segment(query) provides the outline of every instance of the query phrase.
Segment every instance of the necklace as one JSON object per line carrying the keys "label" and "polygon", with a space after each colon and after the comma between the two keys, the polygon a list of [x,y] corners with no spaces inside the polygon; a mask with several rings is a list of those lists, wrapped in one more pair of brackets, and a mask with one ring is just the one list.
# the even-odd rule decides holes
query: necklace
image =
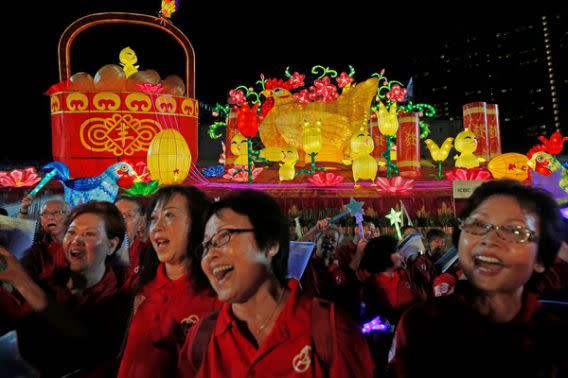
{"label": "necklace", "polygon": [[282,290],[277,301],[276,305],[274,309],[270,315],[264,323],[258,327],[259,332],[263,332],[270,322],[274,316],[276,312],[279,307],[284,295],[286,288],[282,288]]}

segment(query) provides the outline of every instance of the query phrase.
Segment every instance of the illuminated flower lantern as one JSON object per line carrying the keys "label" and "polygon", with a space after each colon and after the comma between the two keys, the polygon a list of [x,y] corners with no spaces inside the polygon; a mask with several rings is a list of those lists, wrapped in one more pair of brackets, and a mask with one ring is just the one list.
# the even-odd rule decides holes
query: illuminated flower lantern
{"label": "illuminated flower lantern", "polygon": [[166,129],[157,134],[153,140],[148,150],[148,167],[153,180],[157,180],[161,185],[178,184],[183,183],[189,173],[192,159],[190,150],[182,135],[178,131],[171,129]]}
{"label": "illuminated flower lantern", "polygon": [[[156,23],[156,16],[118,12],[108,12],[85,16],[69,25],[59,39],[59,75],[61,82],[68,85],[53,85],[49,92],[50,99],[52,137],[52,151],[54,160],[63,162],[68,166],[72,177],[98,176],[109,166],[120,161],[127,161],[133,164],[146,161],[148,149],[155,136],[164,129],[173,128],[179,132],[187,144],[192,156],[198,156],[198,104],[194,97],[195,88],[194,71],[195,64],[194,51],[189,41],[182,31],[170,22],[164,24]],[[111,27],[117,24],[125,24],[148,27],[163,35],[171,37],[181,46],[186,65],[183,79],[176,76],[169,76],[162,81],[157,72],[146,67],[144,71],[138,71],[141,55],[128,48],[110,53],[101,46],[96,54],[106,56],[115,55],[114,59],[110,58],[109,63],[101,68],[93,78],[84,72],[72,75],[71,54],[73,43],[83,40],[77,37],[86,30],[100,26]],[[165,55],[162,59],[172,59]]]}
{"label": "illuminated flower lantern", "polygon": [[[252,138],[257,134],[259,126],[258,113],[258,108],[259,104],[257,103],[251,107],[245,103],[244,105],[237,109],[237,128],[242,136],[246,137],[247,143],[247,165],[248,179],[249,183],[252,183],[253,177],[253,168],[252,164],[253,160],[252,154],[253,150],[252,142]],[[241,170],[237,170],[238,174]]]}
{"label": "illuminated flower lantern", "polygon": [[310,156],[311,162],[311,170],[306,169],[300,170],[297,174],[313,174],[319,171],[325,171],[325,168],[317,168],[315,163],[316,161],[316,155],[321,151],[323,143],[322,140],[322,124],[320,120],[318,120],[312,124],[311,122],[305,121],[302,127],[302,147],[305,153]]}
{"label": "illuminated flower lantern", "polygon": [[392,173],[398,173],[399,171],[396,165],[391,161],[391,148],[396,139],[396,135],[399,127],[398,121],[396,104],[392,104],[389,110],[387,110],[384,104],[380,101],[378,112],[374,110],[377,116],[377,120],[379,131],[386,137],[387,145],[387,150],[383,155],[387,162],[387,177],[392,177]]}
{"label": "illuminated flower lantern", "polygon": [[431,154],[432,158],[437,164],[438,168],[438,172],[436,178],[440,179],[443,178],[442,171],[442,164],[448,157],[449,153],[452,148],[454,138],[446,138],[442,145],[440,147],[431,139],[426,139],[425,142],[426,145]]}

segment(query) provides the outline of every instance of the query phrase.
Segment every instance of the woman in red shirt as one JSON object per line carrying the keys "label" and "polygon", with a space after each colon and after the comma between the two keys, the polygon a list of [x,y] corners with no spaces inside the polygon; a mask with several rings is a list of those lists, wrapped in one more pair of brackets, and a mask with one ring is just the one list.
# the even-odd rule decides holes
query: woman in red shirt
{"label": "woman in red shirt", "polygon": [[118,376],[123,377],[149,378],[170,377],[174,374],[178,357],[177,348],[185,336],[184,331],[206,314],[219,307],[219,303],[209,285],[194,256],[193,252],[203,239],[203,216],[206,212],[210,203],[205,194],[194,187],[182,186],[167,186],[158,191],[150,208],[147,221],[149,238],[153,251],[146,256],[134,300],[132,318]]}
{"label": "woman in red shirt", "polygon": [[[287,262],[289,250],[289,229],[287,220],[279,206],[273,198],[261,192],[248,190],[232,193],[213,204],[206,226],[201,266],[219,297],[224,303],[207,338],[200,340],[201,331],[211,317],[205,319],[193,328],[180,354],[179,371],[180,376],[214,377],[289,376],[324,377],[371,377],[375,368],[364,340],[354,324],[332,304],[321,312],[320,323],[330,325],[326,330],[318,329],[318,323],[313,320],[314,312],[322,308],[322,303],[302,295],[296,281],[287,281]],[[318,342],[322,336],[328,336],[328,343]]]}

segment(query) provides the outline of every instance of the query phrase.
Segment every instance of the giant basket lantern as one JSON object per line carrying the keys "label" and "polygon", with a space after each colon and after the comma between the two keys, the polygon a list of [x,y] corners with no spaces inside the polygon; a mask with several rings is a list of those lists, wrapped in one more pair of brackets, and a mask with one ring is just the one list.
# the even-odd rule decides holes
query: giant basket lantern
{"label": "giant basket lantern", "polygon": [[194,82],[195,69],[194,50],[186,36],[172,23],[159,23],[154,16],[140,14],[107,12],[85,16],[68,26],[59,40],[59,72],[61,82],[71,82],[71,61],[70,52],[72,43],[80,33],[95,26],[111,24],[128,24],[139,25],[160,29],[180,44],[185,54],[185,96],[147,91],[132,92],[125,89],[108,91],[104,90],[95,91],[69,90],[69,86],[50,94],[53,158],[66,164],[69,168],[72,176],[95,176],[104,171],[109,165],[124,160],[134,163],[146,160],[148,149],[153,139],[162,129],[175,128],[183,137],[187,143],[192,156],[198,157],[198,103],[194,98],[195,86]]}

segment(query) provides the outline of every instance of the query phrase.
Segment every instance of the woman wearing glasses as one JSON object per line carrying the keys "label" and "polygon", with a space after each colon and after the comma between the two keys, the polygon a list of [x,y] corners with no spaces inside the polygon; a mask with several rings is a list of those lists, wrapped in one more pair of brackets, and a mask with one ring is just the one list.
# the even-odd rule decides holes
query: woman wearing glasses
{"label": "woman wearing glasses", "polygon": [[201,262],[201,266],[223,304],[222,309],[204,319],[193,328],[180,354],[179,375],[185,377],[284,377],[299,376],[322,377],[373,377],[373,364],[363,337],[345,315],[332,305],[324,306],[321,302],[302,296],[297,281],[287,279],[287,264],[289,249],[289,226],[286,218],[273,198],[259,191],[245,190],[234,192],[213,204],[206,225]]}
{"label": "woman wearing glasses", "polygon": [[136,287],[131,320],[118,377],[154,378],[174,376],[178,358],[177,351],[178,344],[184,343],[185,331],[202,317],[220,306],[194,255],[195,248],[199,246],[203,238],[204,223],[203,218],[210,204],[205,194],[193,187],[183,186],[168,186],[160,189],[156,194],[147,217],[148,236],[152,249],[151,253],[145,253],[139,280]]}
{"label": "woman wearing glasses", "polygon": [[557,205],[547,192],[512,181],[504,180],[484,183],[473,193],[461,215],[459,228],[454,231],[454,242],[458,247],[460,265],[467,280],[459,282],[454,294],[436,299],[432,302],[415,306],[404,314],[398,327],[393,345],[394,351],[391,361],[399,377],[437,376],[496,377],[512,376],[519,377],[553,376],[566,366],[566,319],[561,319],[539,303],[535,295],[527,289],[527,282],[536,279],[554,261],[563,237],[562,221]]}

